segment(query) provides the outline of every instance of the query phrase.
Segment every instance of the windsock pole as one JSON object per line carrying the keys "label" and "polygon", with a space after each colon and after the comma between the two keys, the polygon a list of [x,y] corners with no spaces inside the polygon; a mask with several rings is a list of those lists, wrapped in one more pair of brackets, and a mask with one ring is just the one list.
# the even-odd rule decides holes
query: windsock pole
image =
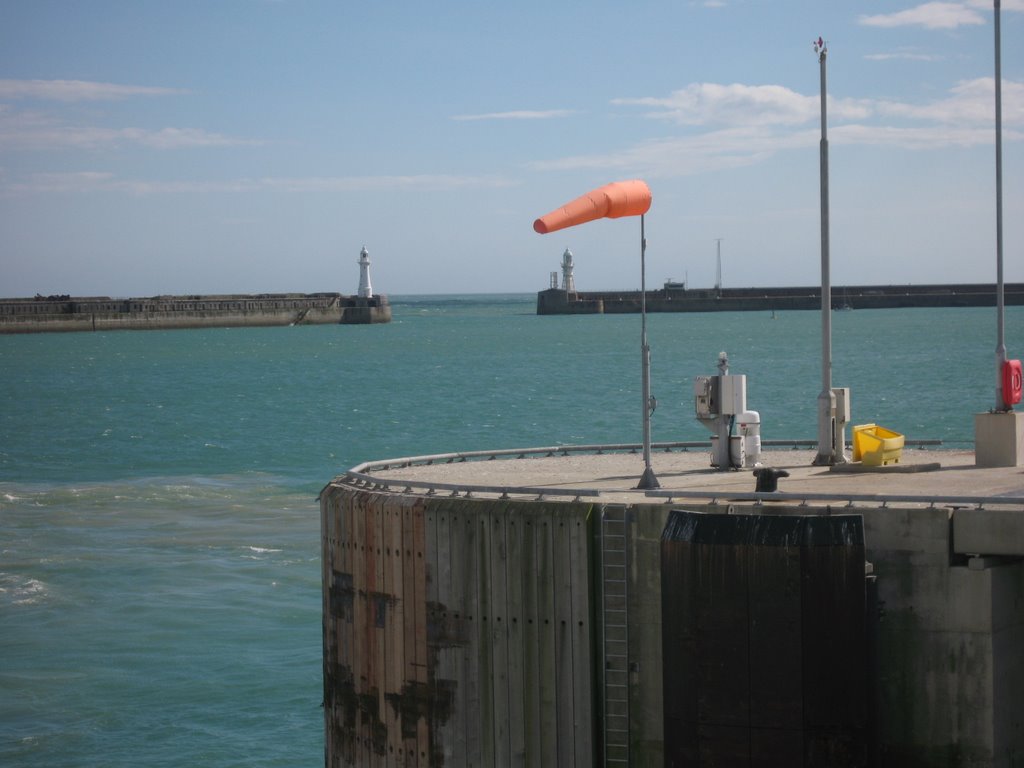
{"label": "windsock pole", "polygon": [[637,489],[651,489],[661,487],[651,467],[651,431],[650,418],[656,402],[650,395],[650,353],[646,331],[645,240],[644,215],[649,209],[652,199],[648,186],[641,179],[611,183],[594,190],[535,220],[533,227],[538,234],[545,234],[601,218],[617,218],[627,216],[641,216],[641,314],[642,318],[641,335],[642,373],[643,441],[644,472],[638,484]]}
{"label": "windsock pole", "polygon": [[645,219],[642,213],[640,217],[641,229],[641,317],[642,391],[643,429],[643,457],[645,468],[637,487],[645,490],[659,488],[660,484],[656,477],[651,465],[651,416],[655,406],[655,402],[650,393],[650,349],[647,336],[646,319],[645,251],[646,247],[645,228]]}

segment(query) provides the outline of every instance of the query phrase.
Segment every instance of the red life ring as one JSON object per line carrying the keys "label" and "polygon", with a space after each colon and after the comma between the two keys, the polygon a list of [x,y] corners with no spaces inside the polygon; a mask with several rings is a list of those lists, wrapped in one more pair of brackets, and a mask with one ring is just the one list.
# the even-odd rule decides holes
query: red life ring
{"label": "red life ring", "polygon": [[1009,407],[1021,402],[1024,389],[1024,375],[1022,375],[1022,365],[1020,360],[1009,360],[1004,363],[1002,373],[1002,396],[1004,404]]}

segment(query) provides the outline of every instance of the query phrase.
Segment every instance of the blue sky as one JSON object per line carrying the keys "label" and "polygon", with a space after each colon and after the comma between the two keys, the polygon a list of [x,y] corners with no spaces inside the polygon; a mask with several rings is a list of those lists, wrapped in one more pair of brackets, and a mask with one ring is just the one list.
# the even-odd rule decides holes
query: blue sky
{"label": "blue sky", "polygon": [[[606,219],[541,237],[532,230],[533,219],[593,188],[620,179],[643,178],[653,190],[653,205],[646,218],[648,286],[673,278],[701,288],[715,283],[716,238],[721,238],[724,286],[819,284],[819,67],[811,43],[821,34],[828,46],[832,282],[841,284],[995,281],[995,208],[993,11],[991,2],[812,2],[749,0],[646,2],[318,2],[302,0],[109,1],[0,0],[0,296],[51,294],[145,296],[168,293],[357,291],[359,248],[369,248],[374,289],[385,294],[531,292],[545,288],[566,246],[574,252],[578,290],[639,288],[639,221]],[[1024,0],[1002,0],[1002,65],[1005,277],[1024,281]]]}

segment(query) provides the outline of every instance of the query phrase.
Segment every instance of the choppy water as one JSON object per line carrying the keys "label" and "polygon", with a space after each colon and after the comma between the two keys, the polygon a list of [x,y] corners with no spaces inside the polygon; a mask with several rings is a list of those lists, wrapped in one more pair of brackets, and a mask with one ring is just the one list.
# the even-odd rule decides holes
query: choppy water
{"label": "choppy water", "polygon": [[[12,766],[301,766],[322,764],[322,740],[318,490],[335,474],[364,460],[426,453],[569,443],[640,442],[639,316],[536,317],[532,296],[394,297],[394,321],[388,325],[0,336],[0,764]],[[955,448],[973,441],[973,414],[994,404],[995,309],[841,311],[833,314],[834,385],[852,387],[854,423],[876,422],[916,438],[938,438]],[[660,402],[652,423],[654,441],[702,439],[706,436],[692,416],[691,379],[714,372],[718,351],[728,351],[732,372],[748,374],[748,406],[761,412],[764,438],[815,438],[815,400],[821,386],[819,312],[649,316],[653,392]],[[1024,308],[1006,309],[1009,355],[1024,331]]]}

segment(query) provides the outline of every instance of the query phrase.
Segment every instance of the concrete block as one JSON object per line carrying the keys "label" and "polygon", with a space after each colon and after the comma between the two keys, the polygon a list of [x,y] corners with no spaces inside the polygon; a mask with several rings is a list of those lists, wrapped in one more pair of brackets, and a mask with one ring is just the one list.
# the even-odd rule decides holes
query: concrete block
{"label": "concrete block", "polygon": [[887,615],[905,614],[916,632],[958,632],[985,635],[991,634],[993,624],[992,605],[992,570],[974,570],[964,567],[951,568],[947,565],[935,566],[912,566],[895,558],[883,558],[874,563],[878,581],[879,598],[884,602]]}
{"label": "concrete block", "polygon": [[903,552],[934,556],[936,564],[948,562],[949,535],[950,531],[949,510],[940,508],[913,509],[886,507],[882,508],[864,508],[861,512],[864,520],[865,534],[865,543],[868,549],[868,559],[873,561],[879,552]]}
{"label": "concrete block", "polygon": [[1024,465],[1024,414],[1012,411],[1008,412],[975,414],[975,464],[980,467],[1014,467]]}
{"label": "concrete block", "polygon": [[1024,513],[1016,510],[970,509],[957,509],[953,516],[953,548],[957,554],[1024,556]]}

